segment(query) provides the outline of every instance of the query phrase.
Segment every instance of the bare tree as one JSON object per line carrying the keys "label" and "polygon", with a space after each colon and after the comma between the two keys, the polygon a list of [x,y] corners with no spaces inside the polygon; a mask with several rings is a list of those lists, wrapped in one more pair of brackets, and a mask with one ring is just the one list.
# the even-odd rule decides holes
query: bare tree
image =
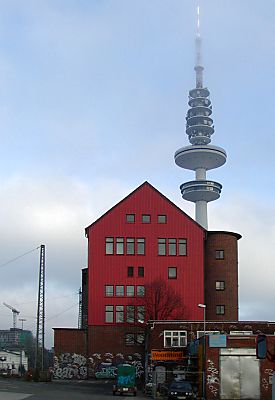
{"label": "bare tree", "polygon": [[168,320],[183,319],[184,311],[184,307],[183,302],[181,297],[172,287],[168,286],[164,280],[160,279],[151,282],[151,283],[145,286],[144,307],[145,305],[145,320]]}

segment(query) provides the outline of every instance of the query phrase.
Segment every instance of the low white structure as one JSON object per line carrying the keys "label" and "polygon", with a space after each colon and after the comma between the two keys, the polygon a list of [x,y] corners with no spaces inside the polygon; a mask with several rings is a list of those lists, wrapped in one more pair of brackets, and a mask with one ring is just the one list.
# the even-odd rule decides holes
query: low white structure
{"label": "low white structure", "polygon": [[3,372],[8,372],[15,375],[20,373],[19,365],[23,365],[26,372],[28,369],[28,358],[26,355],[24,350],[16,350],[12,351],[6,350],[0,350],[0,371]]}

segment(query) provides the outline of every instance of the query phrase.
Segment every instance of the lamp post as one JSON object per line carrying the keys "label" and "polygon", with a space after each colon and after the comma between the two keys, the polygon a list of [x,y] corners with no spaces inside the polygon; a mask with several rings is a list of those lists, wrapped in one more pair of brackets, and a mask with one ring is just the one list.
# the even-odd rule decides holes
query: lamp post
{"label": "lamp post", "polygon": [[203,399],[205,399],[205,365],[206,359],[205,361],[206,355],[206,336],[205,338],[206,330],[206,305],[204,304],[198,304],[198,307],[203,309],[204,314],[203,315],[203,380],[202,384],[203,394]]}

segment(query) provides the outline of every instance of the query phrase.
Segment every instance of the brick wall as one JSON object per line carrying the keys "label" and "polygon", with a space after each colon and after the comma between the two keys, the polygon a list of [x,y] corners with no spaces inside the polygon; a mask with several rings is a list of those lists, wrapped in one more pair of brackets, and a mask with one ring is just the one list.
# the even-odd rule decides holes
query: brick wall
{"label": "brick wall", "polygon": [[73,329],[59,328],[54,328],[54,345],[55,355],[58,356],[65,353],[73,353],[80,354],[86,356],[87,351],[86,338],[86,330]]}
{"label": "brick wall", "polygon": [[[229,321],[238,321],[238,240],[241,236],[238,234],[230,232],[213,232],[209,231],[207,235],[205,246],[205,292],[206,314],[206,320]],[[225,308],[225,314],[217,314],[216,305],[223,305]],[[224,259],[216,259],[216,250],[224,250]],[[216,282],[224,282],[225,286],[225,290],[216,290]]]}

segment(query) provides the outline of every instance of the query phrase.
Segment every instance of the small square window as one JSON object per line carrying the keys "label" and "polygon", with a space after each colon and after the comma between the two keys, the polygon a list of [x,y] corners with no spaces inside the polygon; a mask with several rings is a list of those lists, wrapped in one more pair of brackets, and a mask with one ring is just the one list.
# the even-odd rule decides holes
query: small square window
{"label": "small square window", "polygon": [[116,322],[119,323],[123,323],[124,321],[124,306],[122,305],[117,305],[116,308]]}
{"label": "small square window", "polygon": [[127,346],[134,345],[135,343],[135,337],[134,333],[126,333],[125,336],[125,343]]}
{"label": "small square window", "polygon": [[126,308],[126,321],[129,323],[134,323],[135,321],[135,307],[131,305],[127,305]]}
{"label": "small square window", "polygon": [[144,255],[145,253],[145,238],[138,238],[137,241],[137,254],[140,255]]}
{"label": "small square window", "polygon": [[215,258],[218,259],[224,259],[224,250],[216,250],[215,253]]}
{"label": "small square window", "polygon": [[151,215],[145,214],[143,214],[142,217],[142,222],[145,223],[150,223],[151,221]]}
{"label": "small square window", "polygon": [[159,238],[158,241],[158,255],[163,256],[167,255],[166,254],[166,239],[164,238]]}
{"label": "small square window", "polygon": [[216,281],[216,290],[221,290],[221,291],[225,290],[225,281]]}
{"label": "small square window", "polygon": [[143,286],[138,285],[137,288],[137,296],[143,297],[145,294],[145,287]]}
{"label": "small square window", "polygon": [[126,290],[126,295],[129,297],[133,297],[135,293],[135,289],[134,285],[127,285]]}
{"label": "small square window", "polygon": [[105,288],[105,296],[111,297],[114,296],[114,286],[112,285],[106,285]]}
{"label": "small square window", "polygon": [[141,345],[145,343],[145,334],[143,333],[137,333],[136,338],[136,344]]}
{"label": "small square window", "polygon": [[216,315],[224,315],[225,313],[225,306],[223,305],[216,305]]}
{"label": "small square window", "polygon": [[135,222],[135,214],[126,214],[126,222],[131,223]]}
{"label": "small square window", "polygon": [[177,279],[177,268],[175,267],[168,267],[168,278],[171,279]]}
{"label": "small square window", "polygon": [[120,237],[117,237],[116,240],[116,254],[121,255],[125,254],[124,253],[124,238]]}
{"label": "small square window", "polygon": [[105,322],[109,323],[113,323],[114,321],[114,307],[112,306],[107,306],[109,305],[105,306]]}
{"label": "small square window", "polygon": [[124,296],[124,286],[122,285],[117,285],[116,288],[116,296]]}
{"label": "small square window", "polygon": [[176,239],[172,238],[169,238],[168,241],[168,252],[169,256],[175,256],[176,254]]}
{"label": "small square window", "polygon": [[179,239],[178,240],[178,255],[181,256],[186,256],[187,254],[187,239],[181,238]]}
{"label": "small square window", "polygon": [[128,266],[127,269],[127,276],[129,277],[133,277],[134,275],[134,267],[132,266]]}
{"label": "small square window", "polygon": [[127,255],[134,255],[135,253],[135,242],[134,238],[127,238],[126,241],[126,251]]}
{"label": "small square window", "polygon": [[143,306],[137,306],[137,321],[141,323],[143,323],[145,320],[145,307]]}
{"label": "small square window", "polygon": [[143,266],[139,266],[138,269],[138,277],[144,277],[144,267]]}
{"label": "small square window", "polygon": [[166,215],[158,215],[158,223],[166,223],[167,217]]}
{"label": "small square window", "polygon": [[114,254],[114,238],[112,237],[106,237],[105,240],[105,253],[106,255],[110,255]]}

